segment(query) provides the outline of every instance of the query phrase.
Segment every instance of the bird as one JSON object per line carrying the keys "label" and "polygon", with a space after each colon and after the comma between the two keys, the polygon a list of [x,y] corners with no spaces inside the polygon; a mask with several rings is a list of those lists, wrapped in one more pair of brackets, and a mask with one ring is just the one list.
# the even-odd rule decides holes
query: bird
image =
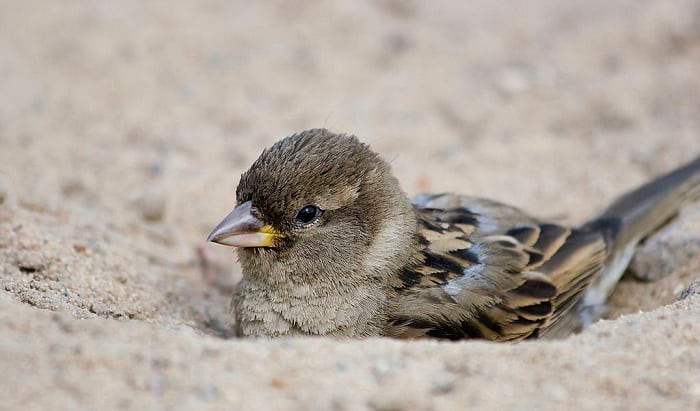
{"label": "bird", "polygon": [[213,230],[207,240],[236,248],[243,275],[232,296],[231,307],[239,337],[328,336],[343,339],[386,337],[402,339],[428,338],[454,340],[473,339],[516,342],[534,338],[560,338],[577,332],[604,316],[606,300],[625,271],[639,243],[673,217],[700,184],[700,157],[621,196],[601,213],[580,226],[570,227],[532,217],[518,208],[479,197],[447,193],[422,194],[410,199],[403,191],[388,162],[353,135],[336,133],[323,129],[311,129],[287,136],[265,150],[242,175],[236,190],[236,206]]}

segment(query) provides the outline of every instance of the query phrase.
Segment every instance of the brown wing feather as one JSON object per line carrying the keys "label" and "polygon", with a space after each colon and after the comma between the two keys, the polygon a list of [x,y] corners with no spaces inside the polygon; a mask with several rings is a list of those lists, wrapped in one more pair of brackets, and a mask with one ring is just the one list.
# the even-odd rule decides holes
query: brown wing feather
{"label": "brown wing feather", "polygon": [[431,207],[417,210],[420,218],[419,233],[425,245],[417,265],[404,268],[393,282],[394,303],[386,330],[387,335],[406,338],[431,337],[452,339],[475,338],[504,341],[515,341],[544,334],[552,327],[559,328],[555,334],[561,333],[569,322],[559,320],[567,314],[595,273],[599,270],[604,258],[604,244],[599,235],[550,224],[539,224],[530,218],[514,219],[516,226],[502,227],[498,230],[485,230],[478,226],[486,218],[494,220],[499,216],[487,216],[470,211],[458,202],[449,200],[458,207],[446,209]]}
{"label": "brown wing feather", "polygon": [[589,286],[595,276],[601,269],[606,257],[606,247],[603,237],[597,232],[574,230],[562,246],[548,261],[537,269],[548,276],[556,287],[558,291],[552,302],[555,308],[552,317],[546,327],[540,330],[540,336],[562,336],[579,330],[581,324],[577,321],[562,320],[567,317],[578,314],[571,311],[573,307],[580,299],[585,288]]}

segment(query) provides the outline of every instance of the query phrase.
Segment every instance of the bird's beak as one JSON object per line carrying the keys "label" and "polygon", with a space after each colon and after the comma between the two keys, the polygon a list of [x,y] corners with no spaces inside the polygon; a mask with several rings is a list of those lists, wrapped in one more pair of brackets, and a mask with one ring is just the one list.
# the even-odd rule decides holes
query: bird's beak
{"label": "bird's beak", "polygon": [[275,238],[284,236],[269,225],[266,225],[252,214],[251,210],[252,206],[251,200],[239,205],[216,226],[206,240],[224,245],[240,247],[273,247]]}

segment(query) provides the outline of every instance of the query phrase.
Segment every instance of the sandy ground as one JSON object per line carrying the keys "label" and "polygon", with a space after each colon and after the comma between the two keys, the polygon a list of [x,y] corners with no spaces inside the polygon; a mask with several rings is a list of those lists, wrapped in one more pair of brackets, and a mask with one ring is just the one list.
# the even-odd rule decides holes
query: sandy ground
{"label": "sandy ground", "polygon": [[[270,409],[699,409],[700,401],[700,285],[691,283],[700,279],[700,203],[688,204],[677,220],[645,244],[633,265],[637,276],[662,279],[645,283],[628,276],[613,297],[610,318],[567,340],[504,345],[476,342],[335,341],[323,338],[245,342],[232,337],[227,294],[202,280],[194,250],[232,205],[237,179],[264,147],[289,133],[318,126],[357,134],[390,160],[407,193],[449,191],[476,194],[515,204],[538,215],[572,223],[581,223],[625,190],[700,154],[700,1],[628,1],[440,2],[384,0],[351,2],[82,2],[0,1],[0,409],[251,409],[264,404]],[[212,254],[230,258],[230,250],[207,245]],[[229,282],[240,273],[232,261],[232,276],[219,281]]]}

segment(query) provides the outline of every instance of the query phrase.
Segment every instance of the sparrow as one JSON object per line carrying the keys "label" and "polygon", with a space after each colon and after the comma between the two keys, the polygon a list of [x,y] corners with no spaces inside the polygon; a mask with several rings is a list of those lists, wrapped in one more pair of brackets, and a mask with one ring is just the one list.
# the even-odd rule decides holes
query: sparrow
{"label": "sparrow", "polygon": [[639,242],[670,219],[700,181],[700,158],[622,196],[599,215],[579,227],[568,227],[532,217],[515,207],[476,197],[452,194],[422,194],[410,201],[393,175],[389,163],[354,136],[314,128],[286,137],[265,150],[241,177],[236,192],[236,206],[209,235],[208,241],[236,247],[243,274],[231,301],[239,336],[272,337],[303,335],[323,335],[345,338],[383,336],[408,339],[427,337],[454,340],[476,338],[497,341],[518,341],[529,338],[566,336],[603,316],[605,302],[627,267]]}

